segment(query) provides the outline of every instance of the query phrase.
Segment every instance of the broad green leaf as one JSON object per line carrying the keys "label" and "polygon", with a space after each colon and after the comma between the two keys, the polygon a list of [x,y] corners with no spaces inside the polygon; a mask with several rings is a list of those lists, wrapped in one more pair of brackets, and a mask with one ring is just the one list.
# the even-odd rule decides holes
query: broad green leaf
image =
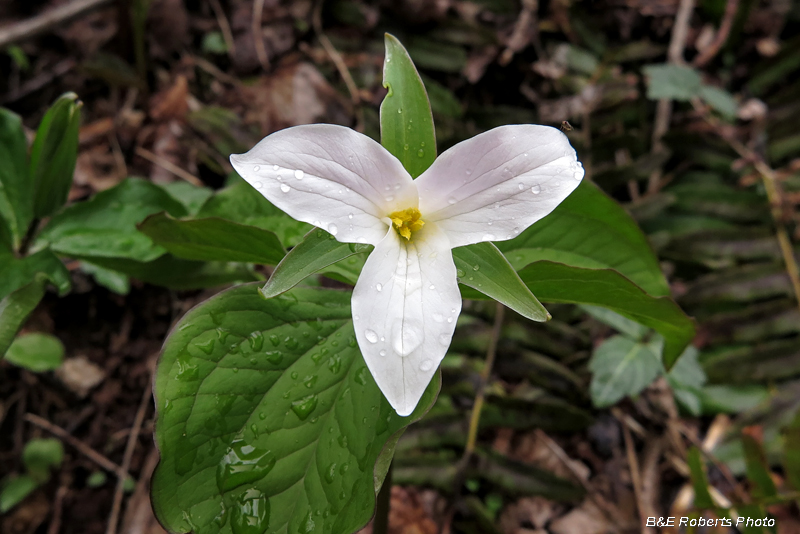
{"label": "broad green leaf", "polygon": [[186,208],[157,185],[140,179],[128,178],[117,186],[99,193],[90,200],[72,205],[54,216],[37,240],[36,246],[50,245],[51,249],[60,254],[71,257],[126,258],[141,261],[153,260],[165,253],[165,249],[154,244],[148,237],[137,230],[135,225],[150,215],[164,210],[176,217],[186,216]]}
{"label": "broad green leaf", "polygon": [[645,236],[627,212],[592,183],[584,180],[578,188],[548,216],[536,223],[512,240],[496,244],[517,270],[534,261],[547,260],[577,267],[593,269],[614,269],[654,296],[669,296],[669,288],[661,270],[658,261]]}
{"label": "broad green leaf", "polygon": [[63,461],[64,451],[63,446],[60,440],[53,438],[46,438],[42,439],[32,439],[25,446],[23,450],[23,461],[29,474],[40,484],[45,483],[50,477],[50,469],[59,467]]}
{"label": "broad green leaf", "polygon": [[34,372],[42,372],[54,370],[60,366],[63,361],[65,349],[60,340],[54,336],[37,332],[33,332],[16,337],[6,352],[5,359],[17,366],[22,367]]}
{"label": "broad green leaf", "polygon": [[687,457],[687,461],[690,471],[690,476],[695,493],[694,500],[694,504],[696,508],[705,509],[711,509],[715,508],[714,503],[709,491],[709,484],[706,472],[705,465],[701,452],[698,448],[693,446],[688,452]]}
{"label": "broad green leaf", "polygon": [[436,396],[438,377],[433,380],[414,414],[406,419],[397,415],[379,391],[360,355],[352,328],[349,292],[301,288],[269,301],[260,296],[257,285],[248,284],[223,292],[193,309],[176,325],[165,344],[154,383],[157,409],[156,440],[162,459],[153,477],[152,497],[158,519],[171,532],[220,533],[353,532],[365,524],[373,513],[375,498],[374,470],[379,453],[395,434],[426,411]]}
{"label": "broad green leaf", "polygon": [[38,272],[34,277],[33,281],[9,294],[0,301],[0,357],[5,355],[14,338],[26,319],[38,304],[44,295],[47,276]]}
{"label": "broad green leaf", "polygon": [[683,101],[687,101],[696,96],[700,93],[702,83],[700,75],[696,70],[688,66],[672,64],[647,65],[642,69],[647,76],[647,97],[652,100],[665,99],[671,99]]}
{"label": "broad green leaf", "polygon": [[772,479],[765,453],[761,444],[752,436],[744,432],[741,437],[744,450],[746,473],[747,477],[751,484],[751,492],[755,498],[760,499],[773,497],[778,494],[774,482]]}
{"label": "broad green leaf", "polygon": [[617,335],[606,340],[594,350],[589,365],[592,375],[590,391],[594,405],[599,408],[611,406],[626,396],[635,396],[657,378],[661,370],[660,354],[661,340],[653,340],[647,343],[640,342]]}
{"label": "broad green leaf", "polygon": [[128,276],[123,273],[97,265],[87,261],[83,261],[80,268],[84,272],[94,277],[96,283],[120,295],[127,295],[130,290],[130,280]]}
{"label": "broad green leaf", "polygon": [[587,304],[605,307],[639,323],[655,330],[664,337],[663,363],[669,370],[695,336],[695,326],[693,320],[687,316],[673,300],[667,297],[652,297],[616,271],[608,269],[582,269],[548,261],[538,261],[527,266],[519,272],[521,279],[542,302]]}
{"label": "broad green leaf", "polygon": [[457,271],[459,282],[472,288],[507,306],[521,315],[529,319],[540,322],[549,320],[551,316],[521,279],[505,257],[494,244],[486,242],[453,249],[453,256]]}
{"label": "broad green leaf", "polygon": [[213,195],[214,191],[207,187],[202,187],[196,186],[184,181],[177,181],[160,185],[160,186],[184,206],[188,214],[195,215],[210,197]]}
{"label": "broad green leaf", "polygon": [[412,178],[416,178],[432,164],[437,154],[436,141],[430,103],[423,83],[405,48],[395,37],[387,33],[385,37],[386,54],[384,64],[383,85],[388,91],[380,107],[381,144],[391,153],[399,159]]}
{"label": "broad green leaf", "polygon": [[160,246],[179,258],[202,261],[224,261],[245,262],[274,265],[281,261],[285,255],[285,250],[278,238],[273,232],[256,227],[239,224],[217,217],[189,220],[177,220],[164,213],[159,213],[149,217],[137,226],[139,231],[150,237],[155,244]]}
{"label": "broad green leaf", "polygon": [[233,283],[246,282],[263,279],[247,265],[239,263],[213,262],[201,262],[178,259],[168,253],[150,262],[142,262],[120,258],[105,258],[99,257],[85,258],[81,257],[77,259],[88,260],[100,267],[126,275],[144,282],[177,290],[199,289],[219,286]]}
{"label": "broad green leaf", "polygon": [[64,295],[71,289],[71,279],[70,274],[60,259],[47,248],[36,253],[22,258],[18,258],[12,254],[0,252],[0,264],[3,274],[0,278],[0,298],[29,283],[34,277],[36,273],[43,273],[58,289],[60,296]]}
{"label": "broad green leaf", "polygon": [[237,182],[215,193],[202,207],[197,214],[197,218],[219,217],[245,225],[254,226],[274,232],[286,248],[298,245],[313,226],[294,220],[285,213],[274,206],[250,185],[237,177]]}
{"label": "broad green leaf", "polygon": [[65,204],[71,186],[77,155],[79,130],[82,104],[75,93],[64,93],[50,108],[41,121],[30,153],[29,174],[33,184],[33,210],[35,217],[40,218],[52,215]]}
{"label": "broad green leaf", "polygon": [[33,192],[32,183],[29,177],[27,161],[27,143],[19,116],[4,108],[0,108],[0,173],[0,215],[9,231],[13,248],[18,249],[33,217]]}
{"label": "broad green leaf", "polygon": [[732,385],[720,384],[718,385],[707,385],[699,392],[703,413],[707,414],[724,413],[737,414],[752,409],[770,397],[767,387],[759,385]]}
{"label": "broad green leaf", "polygon": [[265,298],[271,298],[289,290],[306,278],[323,270],[327,267],[352,255],[373,248],[369,245],[347,244],[338,242],[331,234],[318,228],[312,230],[304,237],[303,241],[294,247],[278,264],[267,283],[260,291]]}
{"label": "broad green leaf", "polygon": [[0,487],[0,514],[4,514],[18,504],[23,500],[39,486],[34,479],[26,474],[18,477],[9,479],[4,479]]}

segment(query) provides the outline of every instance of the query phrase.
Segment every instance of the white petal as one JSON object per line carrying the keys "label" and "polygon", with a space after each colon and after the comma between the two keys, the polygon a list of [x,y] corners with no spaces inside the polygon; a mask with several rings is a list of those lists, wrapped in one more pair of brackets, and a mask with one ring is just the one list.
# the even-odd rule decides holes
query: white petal
{"label": "white petal", "polygon": [[447,237],[435,224],[429,223],[408,242],[391,229],[370,255],[366,262],[353,292],[352,305],[354,324],[358,343],[368,367],[381,390],[399,415],[406,416],[413,411],[449,347],[461,307],[461,296],[457,286],[456,269]]}
{"label": "white petal", "polygon": [[416,189],[411,178],[400,162],[380,145],[366,136],[348,128],[332,125],[304,125],[281,130],[266,137],[247,153],[231,156],[231,162],[238,173],[273,204],[294,218],[317,226],[333,234],[341,242],[378,244],[384,237],[388,228],[386,216],[391,212],[409,207],[417,207]]}
{"label": "white petal", "polygon": [[453,247],[485,241],[500,241],[510,239],[549,213],[577,187],[584,175],[584,170],[566,136],[556,128],[536,125],[512,125],[499,127],[460,143],[441,154],[434,162],[415,182],[419,191],[421,212],[425,221],[436,222],[447,234]]}

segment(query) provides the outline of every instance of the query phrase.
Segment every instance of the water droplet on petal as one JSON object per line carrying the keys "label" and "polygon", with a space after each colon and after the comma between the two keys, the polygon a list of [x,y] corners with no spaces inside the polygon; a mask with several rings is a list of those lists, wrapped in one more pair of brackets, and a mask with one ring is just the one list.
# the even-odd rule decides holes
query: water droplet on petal
{"label": "water droplet on petal", "polygon": [[382,284],[378,283],[377,285],[376,283],[376,290],[379,292],[383,291],[382,290]]}
{"label": "water droplet on petal", "polygon": [[451,205],[455,204],[457,201],[458,200],[454,197],[450,197],[448,200],[448,203]]}
{"label": "water droplet on petal", "polygon": [[304,178],[304,171],[297,169],[299,170],[295,170],[294,174],[296,179],[301,180]]}
{"label": "water droplet on petal", "polygon": [[385,356],[387,352],[385,351],[387,350],[382,350],[379,352],[380,356]]}
{"label": "water droplet on petal", "polygon": [[432,360],[426,359],[421,362],[420,366],[420,370],[423,371],[428,371],[433,367],[433,363]]}
{"label": "water droplet on petal", "polygon": [[291,188],[286,184],[281,184],[280,188],[283,193],[287,193],[289,192]]}
{"label": "water droplet on petal", "polygon": [[483,241],[492,241],[496,238],[494,234],[488,233],[486,234],[484,234],[482,238]]}
{"label": "water droplet on petal", "polygon": [[354,215],[351,213],[349,214],[348,215],[348,219],[353,219]]}
{"label": "water droplet on petal", "polygon": [[253,183],[253,184],[256,189],[260,189],[263,187],[263,183],[261,181],[257,181]]}
{"label": "water droplet on petal", "polygon": [[330,234],[335,236],[338,232],[338,227],[334,224],[332,223],[328,225],[328,230]]}
{"label": "water droplet on petal", "polygon": [[430,290],[434,290],[435,289],[435,285],[433,284],[432,283],[429,287]]}
{"label": "water droplet on petal", "polygon": [[260,171],[260,167],[259,165],[255,165],[253,168],[254,173],[255,172],[259,172]]}
{"label": "water droplet on petal", "polygon": [[274,171],[278,171],[279,170],[279,166],[277,165],[273,165],[273,169]]}
{"label": "water droplet on petal", "polygon": [[377,343],[378,339],[377,335],[374,331],[370,330],[366,330],[365,332],[365,336],[367,340],[371,343]]}
{"label": "water droplet on petal", "polygon": [[518,189],[521,191],[524,190],[525,187],[523,183],[519,183],[518,185]]}
{"label": "water droplet on petal", "polygon": [[539,184],[537,184],[531,187],[531,192],[536,195],[537,195],[541,192],[541,188]]}

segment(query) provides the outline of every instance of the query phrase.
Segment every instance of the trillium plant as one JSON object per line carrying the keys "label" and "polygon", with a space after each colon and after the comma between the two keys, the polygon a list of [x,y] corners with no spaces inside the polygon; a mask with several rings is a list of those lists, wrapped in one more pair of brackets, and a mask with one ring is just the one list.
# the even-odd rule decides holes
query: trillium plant
{"label": "trillium plant", "polygon": [[[165,343],[156,376],[156,440],[162,457],[152,481],[153,504],[159,520],[171,532],[252,534],[275,533],[351,533],[363,527],[375,513],[375,502],[403,430],[431,409],[441,386],[439,367],[456,335],[463,298],[496,300],[527,319],[544,322],[550,317],[533,293],[547,301],[600,305],[659,332],[666,364],[671,366],[693,335],[692,325],[669,298],[667,286],[641,232],[619,206],[583,178],[585,173],[566,135],[554,127],[535,125],[504,125],[477,135],[437,155],[433,121],[425,87],[403,46],[387,35],[383,82],[388,91],[381,107],[381,143],[346,127],[325,124],[297,126],[270,134],[248,152],[230,158],[245,187],[256,193],[248,207],[285,226],[280,209],[309,231],[292,243],[273,225],[248,226],[220,219],[177,220],[158,213],[139,225],[139,230],[173,254],[190,260],[222,260],[276,265],[266,285],[253,283],[236,286],[196,306],[176,324]],[[318,272],[348,285],[322,288]]]}

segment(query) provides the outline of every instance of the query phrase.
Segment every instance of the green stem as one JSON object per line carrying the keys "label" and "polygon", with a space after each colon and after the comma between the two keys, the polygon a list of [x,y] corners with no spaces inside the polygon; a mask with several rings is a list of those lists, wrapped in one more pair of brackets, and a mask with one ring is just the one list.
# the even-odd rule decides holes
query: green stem
{"label": "green stem", "polygon": [[391,462],[382,486],[377,496],[376,511],[372,530],[373,534],[388,534],[389,516],[391,501],[392,473],[394,462]]}

